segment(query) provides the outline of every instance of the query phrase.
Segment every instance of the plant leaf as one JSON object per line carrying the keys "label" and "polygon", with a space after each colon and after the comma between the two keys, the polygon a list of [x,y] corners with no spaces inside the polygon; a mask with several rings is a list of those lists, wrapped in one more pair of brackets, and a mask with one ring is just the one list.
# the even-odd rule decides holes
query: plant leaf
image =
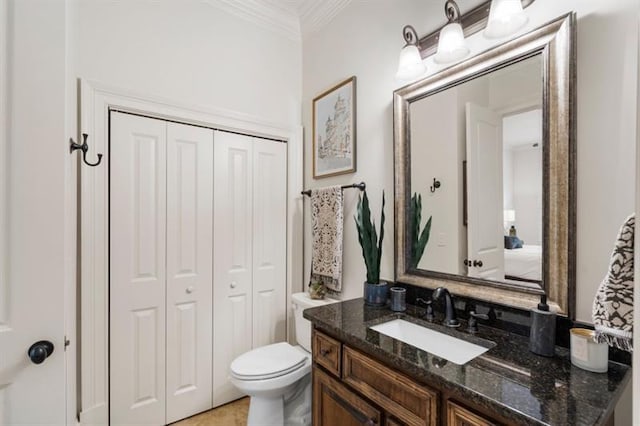
{"label": "plant leaf", "polygon": [[419,261],[422,257],[430,236],[430,232],[432,221],[432,216],[430,216],[418,240],[416,247],[415,257],[416,261],[416,266]]}
{"label": "plant leaf", "polygon": [[422,199],[421,194],[415,193],[412,198],[410,207],[411,211],[410,214],[411,220],[409,232],[410,232],[411,244],[411,256],[410,265],[412,268],[416,268],[422,257],[427,244],[429,240],[432,221],[432,216],[430,216],[422,232],[420,232],[422,204]]}
{"label": "plant leaf", "polygon": [[384,226],[385,218],[384,213],[385,197],[383,192],[382,208],[380,232],[379,238],[375,226],[375,222],[371,220],[371,214],[369,201],[366,190],[358,200],[356,215],[354,217],[358,234],[358,239],[362,249],[363,256],[367,270],[367,282],[372,283],[379,283],[380,277],[380,267],[382,252],[382,244],[384,236]]}
{"label": "plant leaf", "polygon": [[384,212],[385,202],[385,194],[383,189],[382,199],[381,216],[380,233],[378,245],[377,259],[376,278],[377,278],[376,282],[380,282],[380,267],[382,255],[383,242],[384,234],[385,216]]}

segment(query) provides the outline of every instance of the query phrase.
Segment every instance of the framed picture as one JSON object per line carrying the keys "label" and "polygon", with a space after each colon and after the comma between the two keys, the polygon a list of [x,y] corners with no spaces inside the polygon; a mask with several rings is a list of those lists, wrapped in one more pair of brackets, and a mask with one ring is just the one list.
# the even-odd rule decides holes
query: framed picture
{"label": "framed picture", "polygon": [[316,97],[313,101],[313,179],[355,172],[356,168],[356,77],[353,76]]}

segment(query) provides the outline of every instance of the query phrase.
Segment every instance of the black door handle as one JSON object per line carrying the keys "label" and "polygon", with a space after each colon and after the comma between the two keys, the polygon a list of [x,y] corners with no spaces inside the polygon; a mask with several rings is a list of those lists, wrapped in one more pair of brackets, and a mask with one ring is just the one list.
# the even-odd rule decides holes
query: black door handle
{"label": "black door handle", "polygon": [[481,260],[477,261],[479,260],[474,260],[473,262],[473,266],[476,267],[481,267],[483,266],[483,262]]}
{"label": "black door handle", "polygon": [[471,266],[471,263],[468,259],[464,259],[463,262],[465,266]]}
{"label": "black door handle", "polygon": [[31,361],[35,364],[40,364],[46,360],[50,356],[54,350],[54,346],[52,342],[44,340],[35,343],[30,347],[28,351],[28,355]]}

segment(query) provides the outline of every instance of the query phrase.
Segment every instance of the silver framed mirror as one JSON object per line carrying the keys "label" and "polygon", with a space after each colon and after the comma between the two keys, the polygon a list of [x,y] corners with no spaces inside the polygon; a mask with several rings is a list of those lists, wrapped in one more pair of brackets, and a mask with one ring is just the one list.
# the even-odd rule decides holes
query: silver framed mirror
{"label": "silver framed mirror", "polygon": [[[575,314],[575,269],[576,127],[575,94],[576,74],[575,39],[575,14],[571,12],[531,32],[394,92],[395,230],[395,281],[430,288],[445,285],[451,293],[520,308],[531,308],[537,304],[542,293],[546,293],[551,304],[559,314],[573,318]],[[425,247],[423,229],[431,217],[429,238]]]}

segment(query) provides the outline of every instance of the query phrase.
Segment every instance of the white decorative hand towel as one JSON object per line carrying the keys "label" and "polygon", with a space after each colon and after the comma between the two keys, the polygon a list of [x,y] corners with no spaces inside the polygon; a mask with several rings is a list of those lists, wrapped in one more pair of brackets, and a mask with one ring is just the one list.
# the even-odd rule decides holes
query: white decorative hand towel
{"label": "white decorative hand towel", "polygon": [[342,274],[343,228],[343,195],[340,185],[326,188],[311,190],[312,249],[311,282],[323,282],[329,293],[335,294],[341,292]]}
{"label": "white decorative hand towel", "polygon": [[635,214],[631,214],[625,221],[620,230],[610,261],[609,271],[600,286],[596,294],[593,307],[593,321],[596,332],[596,340],[600,343],[607,343],[620,349],[631,352],[633,351],[633,319],[634,275],[634,242]]}

